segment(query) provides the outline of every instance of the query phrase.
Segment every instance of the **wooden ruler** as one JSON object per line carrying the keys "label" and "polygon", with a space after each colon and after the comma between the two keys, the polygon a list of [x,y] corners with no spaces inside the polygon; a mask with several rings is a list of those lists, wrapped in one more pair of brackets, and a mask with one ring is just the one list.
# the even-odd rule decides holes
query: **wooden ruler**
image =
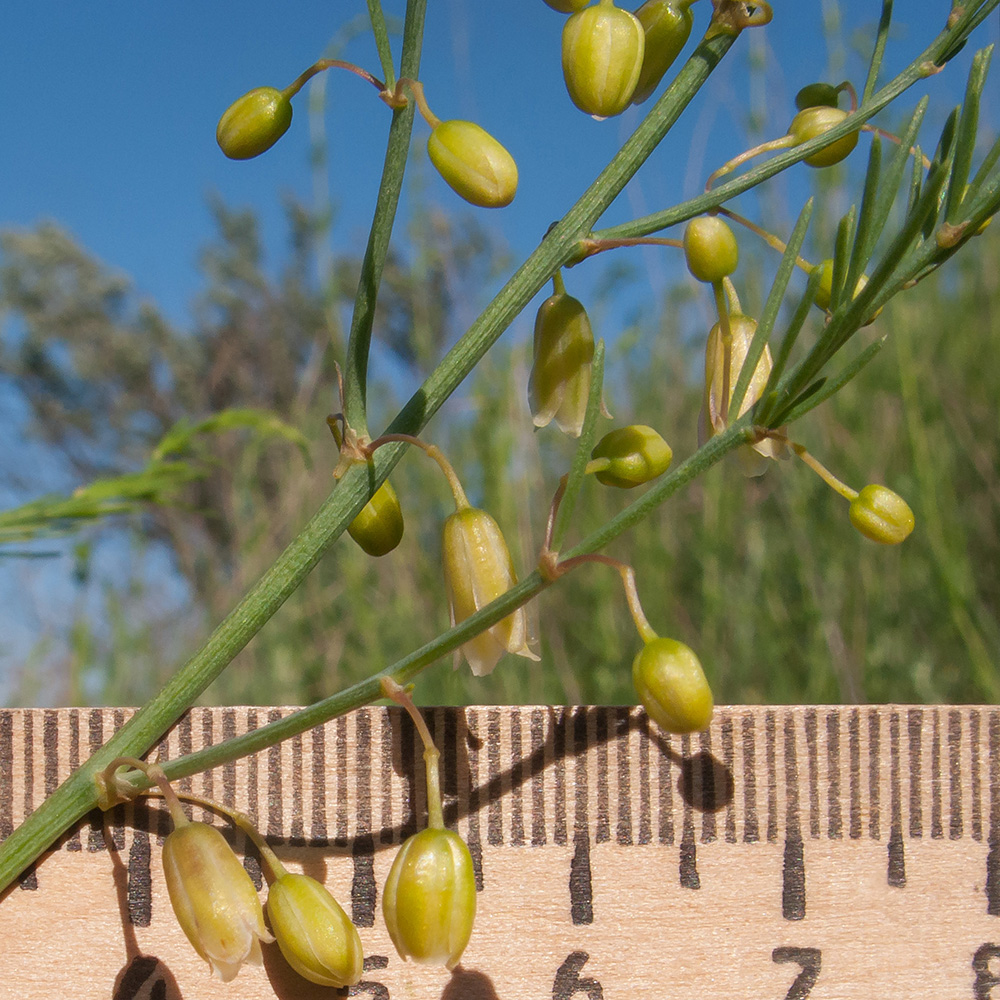
{"label": "wooden ruler", "polygon": [[[257,755],[184,781],[184,788],[249,812],[288,866],[322,879],[354,917],[367,955],[365,977],[350,996],[463,1000],[724,998],[728,1000],[1000,1000],[1000,709],[989,707],[720,708],[708,733],[666,738],[635,708],[488,707],[426,710],[442,755],[446,819],[471,845],[480,892],[476,927],[459,971],[402,963],[391,946],[380,913],[380,891],[398,843],[424,821],[422,752],[411,723],[399,708],[361,710]],[[157,846],[170,827],[160,807],[150,801],[91,816],[0,899],[0,998],[23,1000],[197,1000],[220,997],[310,1000],[337,994],[306,983],[288,970],[274,946],[267,947],[264,968],[243,968],[234,984],[219,984],[184,939],[168,907]],[[129,715],[125,709],[0,711],[0,837],[4,836]],[[194,709],[159,745],[161,760],[264,725],[292,710],[284,708]],[[250,854],[245,865],[260,883],[260,867]]]}

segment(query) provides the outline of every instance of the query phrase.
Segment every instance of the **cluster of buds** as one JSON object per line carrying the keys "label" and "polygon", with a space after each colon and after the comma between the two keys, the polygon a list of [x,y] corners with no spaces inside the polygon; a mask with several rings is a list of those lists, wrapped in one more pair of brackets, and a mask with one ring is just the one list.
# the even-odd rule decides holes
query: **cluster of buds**
{"label": "cluster of buds", "polygon": [[190,820],[160,766],[132,758],[117,758],[99,778],[100,804],[104,809],[137,793],[135,787],[118,774],[125,767],[143,772],[166,802],[174,826],[163,843],[162,860],[169,897],[180,926],[197,954],[207,961],[214,975],[226,982],[233,980],[244,963],[262,964],[261,943],[277,942],[282,955],[299,975],[317,985],[340,988],[355,985],[361,978],[363,963],[362,946],[356,928],[323,884],[305,875],[288,872],[245,814],[235,812],[207,799],[186,794],[182,797],[227,816],[256,846],[271,878],[267,902],[268,932],[261,903],[250,876],[218,827]]}

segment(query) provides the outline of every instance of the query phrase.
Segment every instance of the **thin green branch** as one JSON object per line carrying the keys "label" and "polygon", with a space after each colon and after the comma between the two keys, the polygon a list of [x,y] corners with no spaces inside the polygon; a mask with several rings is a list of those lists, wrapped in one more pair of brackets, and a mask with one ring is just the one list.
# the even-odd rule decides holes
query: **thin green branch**
{"label": "thin green branch", "polygon": [[892,15],[893,0],[883,0],[881,14],[867,76],[862,96],[862,103],[867,102],[875,90],[888,39]]}
{"label": "thin green branch", "polygon": [[396,82],[395,71],[389,39],[388,27],[383,13],[380,0],[366,0],[373,33],[382,69],[383,76],[386,88],[390,92],[394,90]]}

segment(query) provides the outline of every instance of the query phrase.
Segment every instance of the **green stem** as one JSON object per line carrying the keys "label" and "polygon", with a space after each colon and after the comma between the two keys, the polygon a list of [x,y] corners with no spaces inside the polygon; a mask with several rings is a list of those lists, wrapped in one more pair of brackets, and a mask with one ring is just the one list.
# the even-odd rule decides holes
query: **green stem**
{"label": "green stem", "polygon": [[388,29],[381,6],[380,0],[367,0],[368,11],[374,37],[382,68],[386,89],[391,92],[395,87],[395,72],[389,39]]}
{"label": "green stem", "polygon": [[[367,372],[375,310],[379,287],[387,254],[407,160],[415,109],[409,104],[405,107],[394,109],[379,192],[356,295],[345,362],[343,407],[346,420],[361,437],[367,436]],[[426,0],[409,0],[404,30],[401,75],[417,77],[419,68]],[[373,5],[378,6],[377,0],[369,0],[370,13]]]}

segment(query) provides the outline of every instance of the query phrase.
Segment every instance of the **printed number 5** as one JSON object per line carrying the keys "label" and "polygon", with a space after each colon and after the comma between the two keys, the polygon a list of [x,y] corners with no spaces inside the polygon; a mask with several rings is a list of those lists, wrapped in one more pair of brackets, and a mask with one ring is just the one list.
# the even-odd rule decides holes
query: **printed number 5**
{"label": "printed number 5", "polygon": [[772,961],[776,963],[794,962],[803,968],[791,985],[784,1000],[805,1000],[818,979],[821,967],[821,952],[819,948],[778,947],[772,951]]}

